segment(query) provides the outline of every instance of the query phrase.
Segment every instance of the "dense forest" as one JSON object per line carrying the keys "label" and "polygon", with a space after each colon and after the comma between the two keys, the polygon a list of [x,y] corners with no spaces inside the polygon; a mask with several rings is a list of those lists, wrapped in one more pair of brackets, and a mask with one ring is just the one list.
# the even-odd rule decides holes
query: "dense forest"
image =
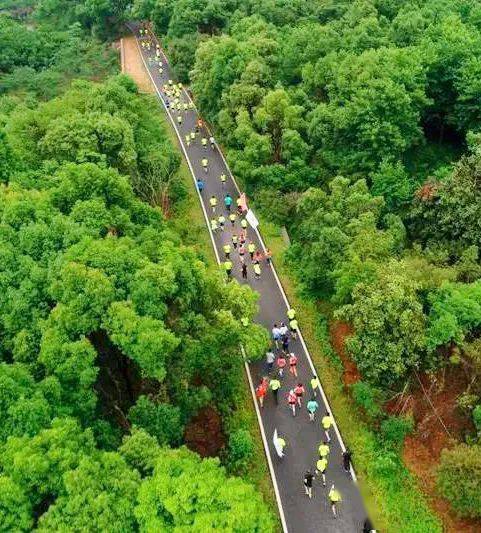
{"label": "dense forest", "polygon": [[273,222],[287,227],[292,243],[286,257],[305,297],[329,305],[331,316],[349,323],[353,330],[345,345],[362,378],[350,390],[374,428],[398,442],[413,428],[410,416],[387,417],[382,407],[387,398],[413,387],[421,376],[461,372],[467,384],[458,397],[459,415],[469,419],[459,445],[443,452],[438,473],[438,490],[461,516],[480,517],[481,351],[480,173],[481,163],[481,4],[475,0],[328,0],[315,2],[293,1],[136,0],[134,15],[151,20],[163,40],[180,80],[190,84],[199,107],[215,127],[224,144],[231,167],[255,199],[258,210]]}
{"label": "dense forest", "polygon": [[[246,474],[254,445],[247,422],[236,413],[239,402],[245,402],[244,365],[239,346],[243,344],[251,360],[264,354],[268,341],[267,331],[252,323],[248,329],[239,320],[256,315],[256,293],[235,283],[225,284],[221,274],[206,265],[205,257],[176,230],[176,217],[186,198],[186,186],[179,174],[180,156],[167,135],[154,100],[139,95],[132,79],[122,75],[106,77],[118,69],[118,57],[106,40],[115,30],[116,12],[94,2],[57,2],[45,0],[28,13],[27,21],[15,19],[14,3],[5,2],[6,14],[0,16],[0,181],[0,334],[0,531],[208,531],[215,527],[227,531],[274,531],[275,523],[270,510]],[[223,437],[202,452],[206,460],[184,446],[192,422],[202,414]],[[230,477],[232,471],[245,477]]]}
{"label": "dense forest", "polygon": [[[151,20],[181,81],[190,85],[198,107],[214,127],[231,166],[263,217],[288,230],[292,242],[284,259],[296,279],[302,298],[319,304],[319,323],[328,317],[350,324],[346,348],[361,377],[348,391],[375,435],[375,460],[362,472],[392,496],[383,510],[389,518],[406,503],[399,500],[399,480],[408,478],[400,460],[400,446],[414,425],[412,413],[387,414],[386,401],[415,388],[422,380],[462,374],[465,385],[456,399],[460,416],[467,420],[454,445],[442,452],[437,471],[437,490],[462,517],[481,518],[481,3],[473,0],[135,0],[132,4],[111,0],[0,1],[0,203],[0,333],[0,524],[4,530],[172,530],[193,527],[200,531],[220,522],[226,532],[241,522],[245,531],[273,531],[276,523],[245,474],[253,448],[247,424],[236,415],[243,385],[239,344],[244,342],[251,358],[260,357],[267,345],[266,331],[252,325],[247,336],[238,319],[256,314],[256,295],[207,268],[201,253],[184,242],[173,220],[187,193],[178,173],[179,158],[150,99],[139,96],[131,79],[114,75],[119,60],[111,44],[128,18]],[[188,425],[206,409],[220,417],[226,443],[204,460],[184,447]],[[439,531],[421,518],[418,489],[412,485],[413,514],[406,517],[416,531]]]}

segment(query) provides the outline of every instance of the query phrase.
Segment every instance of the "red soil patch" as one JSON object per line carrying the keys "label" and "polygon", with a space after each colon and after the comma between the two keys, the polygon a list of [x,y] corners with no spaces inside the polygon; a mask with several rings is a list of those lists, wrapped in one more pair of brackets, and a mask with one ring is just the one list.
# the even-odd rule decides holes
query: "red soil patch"
{"label": "red soil patch", "polygon": [[[439,496],[436,489],[436,473],[442,449],[453,447],[457,442],[463,441],[466,433],[472,431],[472,421],[457,407],[457,399],[468,387],[468,377],[461,367],[450,367],[434,375],[421,375],[418,380],[414,374],[410,389],[403,395],[398,395],[385,405],[385,410],[392,415],[410,414],[414,417],[416,428],[414,434],[406,438],[403,453],[403,460],[406,466],[418,479],[421,487],[428,498],[431,507],[443,522],[443,530],[448,533],[481,533],[481,520],[460,519],[453,513],[448,502]],[[351,324],[339,321],[332,321],[329,326],[331,344],[341,360],[344,368],[343,383],[348,386],[360,380],[361,376],[355,364],[346,353],[345,344],[347,338],[354,333]]]}
{"label": "red soil patch", "polygon": [[346,386],[354,384],[361,379],[361,376],[356,365],[348,355],[345,348],[346,338],[353,334],[353,329],[351,325],[345,322],[339,321],[332,321],[329,325],[329,331],[332,345],[334,349],[339,356],[342,362],[344,370],[343,375],[343,382]]}
{"label": "red soil patch", "polygon": [[218,456],[221,449],[225,447],[225,437],[222,431],[222,421],[218,412],[211,407],[205,407],[192,419],[186,427],[184,435],[185,442],[188,448],[196,452],[202,457],[209,457]]}
{"label": "red soil patch", "polygon": [[451,367],[434,375],[420,375],[419,380],[414,376],[414,383],[409,392],[403,397],[399,396],[386,405],[386,410],[392,414],[412,413],[416,424],[416,431],[406,439],[403,451],[403,461],[410,471],[420,480],[420,484],[430,501],[431,506],[443,522],[444,530],[448,532],[461,532],[473,533],[481,531],[481,521],[459,519],[452,511],[447,501],[439,497],[436,490],[436,471],[442,450],[453,447],[456,443],[463,440],[466,433],[472,431],[472,421],[457,407],[457,399],[467,387],[468,383],[466,376],[461,367]]}

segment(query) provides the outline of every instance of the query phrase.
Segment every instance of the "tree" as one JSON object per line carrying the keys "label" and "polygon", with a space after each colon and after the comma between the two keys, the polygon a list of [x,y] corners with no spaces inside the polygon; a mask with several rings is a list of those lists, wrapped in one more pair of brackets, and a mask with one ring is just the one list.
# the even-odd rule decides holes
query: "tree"
{"label": "tree", "polygon": [[[329,185],[329,194],[320,189],[311,189],[305,192],[298,201],[296,218],[299,222],[293,226],[294,243],[289,250],[288,255],[304,288],[313,296],[330,297],[336,289],[336,285],[347,273],[341,271],[350,256],[353,263],[357,261],[357,256],[363,262],[375,257],[385,255],[386,251],[393,248],[395,240],[391,239],[389,244],[389,237],[377,229],[383,204],[382,198],[372,196],[364,179],[351,184],[347,178],[337,177]],[[339,287],[338,292],[346,293]]]}
{"label": "tree", "polygon": [[477,281],[471,284],[449,283],[442,285],[436,292],[432,293],[430,299],[431,307],[428,320],[427,341],[428,346],[432,351],[437,347],[453,342],[461,344],[464,340],[466,334],[478,328],[481,323],[481,282]]}
{"label": "tree", "polygon": [[27,497],[20,487],[10,478],[4,475],[0,475],[0,520],[1,528],[5,531],[15,531],[24,532],[31,531],[33,523],[32,514],[32,507]]}
{"label": "tree", "polygon": [[144,477],[151,474],[153,470],[156,461],[161,452],[161,449],[156,438],[150,435],[143,429],[133,427],[130,435],[124,437],[121,445],[119,451],[129,466],[136,469]]}
{"label": "tree", "polygon": [[481,170],[481,153],[474,152],[462,159],[443,182],[429,182],[423,185],[417,192],[411,215],[411,231],[421,241],[428,244],[441,243],[447,247],[455,257],[460,256],[466,247],[474,245],[480,247],[481,243],[479,224],[481,217],[481,190],[479,177]]}
{"label": "tree", "polygon": [[37,435],[31,438],[27,437],[10,437],[1,449],[0,462],[3,472],[11,478],[17,485],[23,489],[32,505],[38,505],[42,502],[48,503],[63,491],[63,475],[70,470],[77,468],[83,458],[93,453],[95,445],[91,430],[82,431],[78,423],[73,419],[54,419],[51,427],[43,430]]}
{"label": "tree", "polygon": [[0,385],[2,392],[0,399],[0,443],[5,442],[9,436],[33,436],[49,424],[53,413],[53,408],[43,393],[41,386],[37,386],[26,366],[18,364],[0,364]]}
{"label": "tree", "polygon": [[260,496],[253,487],[239,478],[228,478],[216,459],[203,459],[184,448],[177,450],[166,450],[157,460],[153,475],[142,482],[139,490],[138,503],[135,512],[140,528],[147,530],[163,530],[187,528],[206,531],[217,528],[224,530],[252,532],[263,531],[274,532],[274,523]]}
{"label": "tree", "polygon": [[422,356],[425,349],[425,320],[422,304],[417,295],[418,284],[407,275],[402,262],[391,260],[388,264],[379,266],[375,281],[371,283],[360,283],[354,288],[352,296],[353,303],[344,306],[335,313],[337,317],[352,322],[355,334],[347,341],[347,347],[364,378],[376,384],[392,384],[402,379],[408,372],[421,366],[424,362]]}
{"label": "tree", "polygon": [[7,140],[6,136],[4,131],[0,130],[0,182],[4,183],[8,182],[8,179],[14,168],[14,162],[12,152]]}
{"label": "tree", "polygon": [[423,110],[429,102],[425,94],[426,77],[421,55],[413,51],[382,48],[378,50],[368,50],[359,55],[343,53],[333,53],[319,60],[315,67],[307,75],[306,84],[312,90],[323,90],[328,99],[319,103],[311,115],[309,130],[310,143],[318,150],[321,157],[329,166],[342,172],[373,171],[384,158],[399,158],[421,139],[420,118]]}
{"label": "tree", "polygon": [[371,175],[372,185],[371,190],[373,195],[381,196],[385,199],[386,208],[389,212],[398,211],[407,205],[412,198],[413,190],[413,185],[406,170],[400,161],[392,162],[384,159],[376,171]]}
{"label": "tree", "polygon": [[450,450],[443,450],[440,464],[437,475],[437,485],[442,495],[450,501],[455,511],[461,516],[465,516],[473,518],[477,518],[481,516],[481,496],[478,489],[481,482],[481,446],[477,445],[469,446],[463,443]]}
{"label": "tree", "polygon": [[162,321],[147,317],[138,316],[127,302],[114,302],[108,311],[104,324],[112,341],[129,357],[138,363],[144,375],[162,381],[166,375],[166,361],[181,341],[166,328]]}
{"label": "tree", "polygon": [[41,518],[39,522],[38,531],[44,532],[66,529],[80,530],[93,529],[99,531],[113,532],[133,530],[137,527],[133,512],[140,478],[138,472],[128,467],[124,460],[117,452],[102,452],[89,457],[84,457],[76,468],[66,473],[64,477],[64,489],[55,502]]}
{"label": "tree", "polygon": [[181,417],[181,412],[179,408],[165,403],[155,403],[144,396],[140,396],[137,400],[136,404],[130,409],[128,417],[132,424],[147,431],[148,433],[156,438],[160,445],[166,445],[175,446],[179,445],[182,439],[184,429]]}

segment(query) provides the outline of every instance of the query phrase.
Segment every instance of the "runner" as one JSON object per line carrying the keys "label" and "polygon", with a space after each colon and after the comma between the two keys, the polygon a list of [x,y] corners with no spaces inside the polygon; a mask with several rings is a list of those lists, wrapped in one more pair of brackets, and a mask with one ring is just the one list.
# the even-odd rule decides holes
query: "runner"
{"label": "runner", "polygon": [[322,441],[318,448],[318,451],[320,459],[327,459],[328,455],[329,455],[330,451],[329,445],[326,443],[328,442]]}
{"label": "runner", "polygon": [[278,405],[278,394],[279,390],[281,387],[281,382],[276,378],[272,379],[271,379],[269,384],[270,388],[272,391],[276,405]]}
{"label": "runner", "polygon": [[226,179],[227,179],[225,174],[221,174],[220,176],[220,180],[222,185],[222,188],[225,188]]}
{"label": "runner", "polygon": [[251,261],[253,261],[255,249],[256,249],[255,243],[252,241],[250,241],[248,245],[248,251],[250,255]]}
{"label": "runner", "polygon": [[288,335],[288,329],[284,322],[281,322],[280,329],[281,338],[282,337],[287,337]]}
{"label": "runner", "polygon": [[228,260],[224,262],[224,266],[227,276],[230,278],[232,274],[232,269],[233,265],[231,261],[229,260]]}
{"label": "runner", "polygon": [[237,217],[238,216],[234,213],[230,213],[229,217],[230,223],[231,221],[231,226],[234,227],[235,225],[235,221]]}
{"label": "runner", "polygon": [[209,140],[212,150],[216,149],[215,148],[215,140],[213,136],[210,136]]}
{"label": "runner", "polygon": [[293,338],[296,339],[297,339],[298,326],[298,322],[296,319],[292,319],[289,324],[290,330]]}
{"label": "runner", "polygon": [[279,340],[281,339],[281,335],[279,327],[278,328],[277,324],[274,324],[272,330],[272,338],[274,341],[277,349],[278,347],[279,349]]}
{"label": "runner", "polygon": [[208,144],[207,138],[203,137],[202,136],[201,143],[204,148],[207,148],[207,142]]}
{"label": "runner", "polygon": [[227,210],[228,211],[230,212],[232,203],[233,202],[232,198],[229,193],[227,193],[224,199],[224,203]]}
{"label": "runner", "polygon": [[221,214],[218,218],[218,220],[221,231],[224,231],[225,227],[225,217]]}
{"label": "runner", "polygon": [[364,523],[362,533],[376,533],[376,531],[373,526],[371,521],[370,521],[369,517],[367,517]]}
{"label": "runner", "polygon": [[253,267],[255,279],[259,280],[261,275],[261,269],[259,264],[257,262]]}
{"label": "runner", "polygon": [[254,262],[259,263],[261,262],[262,258],[263,257],[261,252],[259,251],[261,250],[256,250],[254,254]]}
{"label": "runner", "polygon": [[293,353],[292,352],[289,356],[289,370],[291,374],[297,378],[297,356]]}
{"label": "runner", "polygon": [[225,258],[226,260],[230,259],[231,245],[227,243],[228,244],[223,245],[223,252],[224,250]]}
{"label": "runner", "polygon": [[286,368],[287,362],[283,353],[281,352],[278,356],[276,364],[277,364],[279,375],[279,377],[283,377],[284,370],[285,366]]}
{"label": "runner", "polygon": [[246,229],[241,229],[240,235],[239,237],[241,244],[243,244],[245,245],[247,234],[247,233]]}
{"label": "runner", "polygon": [[190,134],[188,134],[185,136],[187,148],[188,147],[190,146]]}
{"label": "runner", "polygon": [[239,255],[242,260],[243,260],[245,253],[245,248],[244,244],[241,244],[239,248]]}
{"label": "runner", "polygon": [[310,422],[314,422],[316,412],[319,406],[317,401],[316,401],[314,397],[312,397],[307,403],[307,409],[309,416]]}
{"label": "runner", "polygon": [[209,172],[208,171],[208,160],[207,158],[203,158],[201,161],[202,166],[204,169],[205,173]]}
{"label": "runner", "polygon": [[302,406],[302,398],[305,391],[304,387],[303,387],[302,383],[298,383],[294,390],[297,399],[297,403],[300,409]]}
{"label": "runner", "polygon": [[[282,350],[286,353],[290,352],[289,351],[289,338],[288,334],[286,334],[281,336]],[[281,325],[281,329],[282,331],[282,327]]]}
{"label": "runner", "polygon": [[245,218],[241,220],[241,226],[244,230],[247,229],[248,223],[246,219]]}
{"label": "runner", "polygon": [[234,250],[237,250],[238,242],[238,237],[236,233],[234,233],[231,238]]}
{"label": "runner", "polygon": [[216,232],[218,228],[218,223],[216,219],[211,219],[210,224],[211,224],[211,228],[212,232]]}
{"label": "runner", "polygon": [[352,453],[348,447],[343,453],[342,457],[344,470],[348,473],[350,473],[350,472]]}
{"label": "runner", "polygon": [[296,408],[297,398],[295,393],[293,389],[291,389],[288,394],[287,397],[287,401],[290,408],[292,411],[294,417],[296,413]]}
{"label": "runner", "polygon": [[289,321],[294,319],[296,315],[296,313],[295,309],[291,308],[290,307],[287,311],[287,316],[289,320]]}
{"label": "runner", "polygon": [[277,429],[275,429],[273,439],[274,444],[278,457],[282,459],[285,455],[284,451],[286,447],[286,442],[284,438],[280,437],[277,433]]}
{"label": "runner", "polygon": [[190,136],[192,144],[193,143],[194,143],[196,135],[195,131],[191,131]]}
{"label": "runner", "polygon": [[201,195],[204,189],[204,183],[202,179],[198,178],[197,181],[197,187]]}
{"label": "runner", "polygon": [[267,264],[270,265],[271,263],[272,253],[269,248],[266,248],[265,257]]}
{"label": "runner", "polygon": [[318,377],[314,374],[310,381],[310,383],[312,390],[313,396],[316,397],[317,395],[317,391],[320,385],[320,383]]}
{"label": "runner", "polygon": [[305,490],[305,494],[310,498],[312,498],[312,491],[313,481],[315,476],[308,469],[304,475],[304,481],[303,479]]}
{"label": "runner", "polygon": [[323,417],[321,422],[326,436],[327,442],[331,442],[331,436],[330,438],[329,430],[332,424],[332,418],[327,410],[324,417]]}
{"label": "runner", "polygon": [[236,203],[238,214],[241,215],[243,211],[242,208],[242,201],[241,197],[239,197],[236,199]]}
{"label": "runner", "polygon": [[182,119],[183,120],[181,115],[178,115],[177,118],[177,122],[180,127],[182,123]]}
{"label": "runner", "polygon": [[[247,279],[247,266],[243,261],[242,263],[241,270],[243,279]],[[242,256],[241,259],[243,259]]]}
{"label": "runner", "polygon": [[338,490],[336,489],[334,484],[332,484],[331,488],[328,495],[328,498],[330,502],[334,518],[337,518],[337,510],[336,506],[341,500],[341,496]]}
{"label": "runner", "polygon": [[209,201],[209,203],[212,209],[212,213],[215,214],[215,212],[217,204],[217,198],[213,195],[212,195]]}
{"label": "runner", "polygon": [[328,463],[327,458],[321,458],[317,461],[316,466],[316,473],[320,474],[322,479],[322,483],[325,488],[326,485],[326,478],[325,474],[327,467]]}
{"label": "runner", "polygon": [[267,370],[269,374],[272,372],[275,360],[275,355],[272,350],[273,349],[269,349],[266,353],[266,360]]}
{"label": "runner", "polygon": [[256,389],[256,395],[259,401],[261,408],[263,408],[264,399],[266,395],[268,385],[267,378],[264,377],[261,382]]}

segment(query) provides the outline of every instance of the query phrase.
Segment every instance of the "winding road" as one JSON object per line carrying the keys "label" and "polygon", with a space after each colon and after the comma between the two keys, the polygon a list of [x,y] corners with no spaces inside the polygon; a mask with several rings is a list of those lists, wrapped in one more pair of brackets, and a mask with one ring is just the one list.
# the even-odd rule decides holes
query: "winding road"
{"label": "winding road", "polygon": [[[345,448],[336,424],[331,429],[330,458],[326,474],[328,487],[323,487],[319,479],[315,479],[312,500],[305,495],[303,484],[303,475],[308,467],[313,471],[318,457],[317,449],[323,438],[320,420],[326,410],[331,411],[322,388],[317,396],[320,406],[315,423],[310,423],[305,406],[293,418],[285,399],[288,390],[296,385],[297,381],[287,372],[283,379],[279,405],[275,405],[272,395],[268,394],[262,410],[254,399],[253,383],[257,384],[265,373],[264,362],[246,365],[265,448],[284,532],[295,533],[334,532],[361,532],[366,513],[356,484],[354,470],[349,475],[342,467],[342,453]],[[210,232],[211,211],[208,200],[213,194],[218,198],[217,216],[224,211],[224,196],[228,191],[235,200],[240,193],[220,149],[201,146],[200,136],[210,137],[210,133],[204,132],[189,146],[185,146],[185,136],[195,128],[199,115],[195,108],[180,112],[173,112],[165,106],[167,99],[162,93],[162,87],[171,79],[176,80],[162,51],[161,59],[163,72],[159,73],[159,67],[155,58],[155,45],[150,50],[140,45],[143,37],[139,34],[138,25],[131,24],[130,28],[135,35],[144,64],[171,123],[178,136],[179,142],[194,179],[199,177],[205,181],[205,189],[199,196],[217,258],[223,260],[223,244],[231,243],[232,227],[227,219],[225,231]],[[258,321],[270,331],[274,322],[287,321],[288,302],[273,265],[268,267],[263,260],[261,278],[256,280],[248,258],[248,280],[241,280],[241,267],[238,255],[235,251],[231,256],[234,264],[233,277],[241,283],[246,282],[255,290],[260,293]],[[313,363],[301,335],[298,340],[291,340],[289,349],[298,355],[298,380],[304,384],[309,396],[309,383],[314,371]],[[338,509],[338,519],[333,517],[327,498],[328,490],[333,482],[342,495],[342,501]],[[272,439],[275,427],[287,443],[286,457],[279,459],[274,448]],[[247,237],[254,241],[258,249],[265,249],[260,233],[249,226]],[[209,162],[207,175],[202,167],[201,161],[206,156]],[[188,92],[183,90],[182,101],[191,102]],[[219,178],[221,174],[227,174],[227,180],[223,188]],[[240,232],[240,218],[235,223],[235,233]],[[178,124],[176,117],[182,115],[182,124]],[[302,315],[298,320],[302,330]]]}

